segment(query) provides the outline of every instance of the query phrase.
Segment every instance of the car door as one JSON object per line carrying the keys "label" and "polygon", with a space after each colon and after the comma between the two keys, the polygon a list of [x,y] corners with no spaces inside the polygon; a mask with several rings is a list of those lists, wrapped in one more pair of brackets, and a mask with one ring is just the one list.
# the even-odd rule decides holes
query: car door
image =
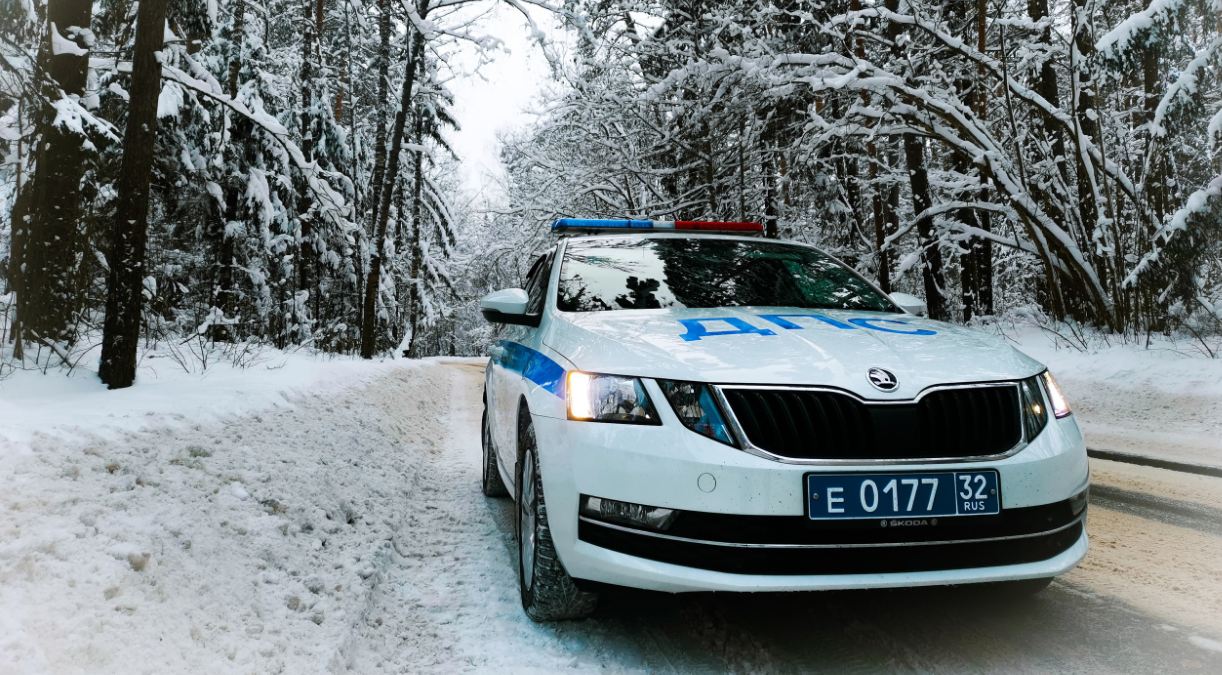
{"label": "car door", "polygon": [[[500,324],[497,333],[497,342],[493,345],[489,382],[491,432],[502,464],[511,473],[516,460],[517,440],[517,418],[520,400],[525,392],[526,382],[522,372],[529,363],[531,355],[538,347],[540,328],[522,325]],[[551,274],[552,253],[538,256],[528,273],[524,288],[528,295],[528,314],[541,317]]]}

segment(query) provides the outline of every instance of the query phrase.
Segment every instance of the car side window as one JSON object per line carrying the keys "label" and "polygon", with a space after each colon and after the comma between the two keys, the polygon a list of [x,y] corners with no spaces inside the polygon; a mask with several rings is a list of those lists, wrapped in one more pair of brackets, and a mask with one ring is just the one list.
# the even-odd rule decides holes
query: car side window
{"label": "car side window", "polygon": [[540,256],[532,266],[527,278],[525,289],[528,295],[527,314],[537,315],[542,312],[546,295],[546,291],[550,275],[552,255],[550,253]]}

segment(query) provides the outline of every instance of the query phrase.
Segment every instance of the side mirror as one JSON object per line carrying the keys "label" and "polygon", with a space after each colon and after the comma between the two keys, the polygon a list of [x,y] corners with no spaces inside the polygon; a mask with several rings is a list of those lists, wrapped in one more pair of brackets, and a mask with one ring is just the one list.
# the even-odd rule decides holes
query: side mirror
{"label": "side mirror", "polygon": [[539,326],[540,316],[527,314],[528,296],[525,290],[518,288],[510,288],[496,291],[485,296],[480,302],[481,313],[488,322],[532,326]]}
{"label": "side mirror", "polygon": [[889,294],[890,299],[908,313],[923,316],[927,316],[927,305],[923,300],[910,294],[899,292],[894,292]]}

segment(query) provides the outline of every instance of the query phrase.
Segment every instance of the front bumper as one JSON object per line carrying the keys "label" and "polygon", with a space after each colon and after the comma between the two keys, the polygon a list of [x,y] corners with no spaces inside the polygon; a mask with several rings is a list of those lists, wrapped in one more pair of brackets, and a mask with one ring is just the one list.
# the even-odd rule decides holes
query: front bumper
{"label": "front bumper", "polygon": [[[686,512],[679,515],[673,527],[663,533],[582,516],[578,525],[579,542],[637,557],[688,567],[729,573],[786,575],[921,572],[1041,562],[1069,549],[1084,533],[1085,491],[1078,498],[1046,506],[1007,510],[997,517],[939,519],[887,519],[864,521],[812,522],[802,517],[745,517]],[[931,523],[917,526],[902,526],[909,522]]]}
{"label": "front bumper", "polygon": [[[1021,451],[1002,459],[959,464],[871,464],[867,466],[821,466],[775,462],[718,443],[685,429],[665,406],[660,406],[663,425],[651,427],[577,422],[535,415],[534,421],[553,540],[566,570],[575,578],[618,585],[673,592],[718,590],[755,591],[808,590],[956,584],[1056,576],[1071,569],[1085,554],[1087,546],[1083,512],[1048,523],[1048,527],[969,536],[964,542],[951,518],[929,530],[905,530],[903,541],[854,541],[832,533],[824,540],[817,532],[802,540],[756,538],[747,546],[725,546],[726,541],[743,543],[732,537],[705,536],[696,541],[677,541],[580,519],[578,513],[581,494],[714,516],[763,517],[759,522],[800,522],[805,513],[804,474],[809,472],[867,470],[873,472],[937,470],[966,467],[996,469],[1000,474],[1003,513],[1047,511],[1083,493],[1089,481],[1085,447],[1073,417],[1053,421]],[[951,534],[941,537],[937,526]]]}
{"label": "front bumper", "polygon": [[968,568],[908,572],[811,574],[792,575],[731,573],[683,566],[659,562],[604,549],[584,542],[576,542],[570,553],[580,572],[569,572],[577,577],[610,584],[668,592],[722,591],[753,592],[833,590],[951,585],[1054,577],[1070,570],[1085,556],[1088,543],[1086,533],[1082,532],[1070,547],[1048,559],[1035,562]]}

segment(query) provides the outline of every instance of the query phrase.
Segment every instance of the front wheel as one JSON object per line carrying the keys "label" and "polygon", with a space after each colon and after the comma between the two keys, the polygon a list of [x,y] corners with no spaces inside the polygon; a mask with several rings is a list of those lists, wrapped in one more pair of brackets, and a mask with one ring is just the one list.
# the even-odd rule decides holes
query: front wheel
{"label": "front wheel", "polygon": [[539,467],[533,427],[526,421],[521,440],[522,451],[516,482],[518,488],[517,511],[517,524],[519,559],[519,581],[523,607],[532,620],[542,622],[585,618],[593,612],[597,603],[597,595],[578,588],[561,563],[557,555],[549,526]]}

